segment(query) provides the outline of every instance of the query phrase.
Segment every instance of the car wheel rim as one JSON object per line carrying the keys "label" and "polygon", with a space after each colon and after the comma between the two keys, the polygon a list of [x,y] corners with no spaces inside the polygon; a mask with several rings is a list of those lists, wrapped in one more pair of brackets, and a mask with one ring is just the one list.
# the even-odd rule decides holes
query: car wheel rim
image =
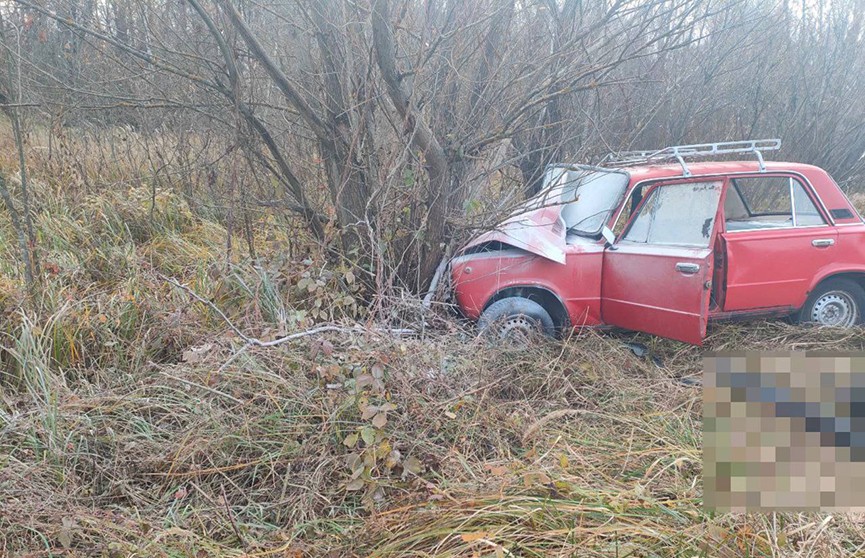
{"label": "car wheel rim", "polygon": [[504,321],[499,331],[499,337],[503,340],[508,340],[520,344],[526,344],[531,336],[539,331],[536,322],[527,316],[522,315],[508,316]]}
{"label": "car wheel rim", "polygon": [[855,302],[851,296],[847,293],[842,291],[830,291],[823,295],[814,303],[811,314],[811,320],[822,325],[840,327],[850,327],[855,324],[858,316],[858,310]]}

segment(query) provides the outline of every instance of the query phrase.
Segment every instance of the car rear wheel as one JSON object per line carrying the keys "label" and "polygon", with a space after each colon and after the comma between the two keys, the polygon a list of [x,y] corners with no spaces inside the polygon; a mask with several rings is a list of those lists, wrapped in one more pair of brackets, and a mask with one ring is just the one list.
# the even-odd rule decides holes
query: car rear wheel
{"label": "car rear wheel", "polygon": [[491,340],[504,341],[513,345],[524,346],[535,336],[544,335],[551,337],[555,335],[555,324],[548,311],[536,302],[526,298],[514,296],[499,300],[490,305],[481,315],[478,321],[478,326],[482,333]]}
{"label": "car rear wheel", "polygon": [[865,308],[865,292],[860,285],[853,281],[846,279],[833,279],[820,284],[809,297],[802,309],[799,318],[799,322],[812,323],[819,325],[848,328],[863,322],[863,308]]}

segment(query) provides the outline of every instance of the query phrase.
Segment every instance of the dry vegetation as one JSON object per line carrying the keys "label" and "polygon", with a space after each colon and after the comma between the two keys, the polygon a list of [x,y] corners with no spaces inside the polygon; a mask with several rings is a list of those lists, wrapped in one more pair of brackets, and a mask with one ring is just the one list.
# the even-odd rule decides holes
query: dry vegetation
{"label": "dry vegetation", "polygon": [[[859,516],[791,514],[771,516],[707,515],[701,508],[700,391],[677,380],[701,372],[701,349],[639,335],[656,359],[635,357],[618,336],[587,333],[520,353],[488,347],[443,312],[423,336],[399,337],[342,320],[357,313],[345,299],[356,291],[346,273],[313,252],[288,258],[285,246],[297,234],[275,220],[257,234],[258,265],[238,251],[226,263],[224,226],[193,214],[182,197],[159,190],[151,213],[151,187],[117,181],[100,188],[93,157],[80,156],[79,172],[92,186],[67,189],[37,166],[34,172],[35,221],[46,278],[37,300],[26,301],[8,221],[2,223],[3,376],[0,393],[0,555],[19,556],[760,556],[846,556],[862,552],[865,528]],[[709,349],[865,349],[865,333],[797,329],[780,322],[716,329],[708,340]],[[165,281],[174,276],[222,309],[245,333],[265,339],[325,321],[344,329],[271,347],[237,351],[244,344],[211,309]]]}
{"label": "dry vegetation", "polygon": [[[700,389],[679,380],[700,373],[702,350],[651,337],[590,333],[516,352],[488,346],[443,306],[421,316],[417,299],[444,253],[538,189],[545,164],[555,161],[595,162],[608,151],[682,143],[781,136],[785,148],[777,157],[821,165],[849,192],[861,192],[865,166],[865,54],[861,0],[768,3],[757,0],[548,1],[236,0],[15,0],[0,7],[0,273],[0,557],[420,556],[864,556],[865,528],[860,515],[711,516],[702,509]],[[779,322],[717,328],[707,340],[708,349],[865,349],[865,332],[802,329]],[[265,341],[325,325],[329,330],[269,347],[248,347],[244,334]],[[649,346],[652,357],[637,358],[622,341],[635,339]],[[853,198],[865,214],[865,194]]]}

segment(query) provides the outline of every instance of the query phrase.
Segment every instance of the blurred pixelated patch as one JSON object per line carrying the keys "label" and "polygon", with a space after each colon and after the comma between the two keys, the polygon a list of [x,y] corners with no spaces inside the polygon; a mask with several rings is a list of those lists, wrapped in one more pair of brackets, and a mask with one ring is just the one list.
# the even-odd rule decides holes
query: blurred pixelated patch
{"label": "blurred pixelated patch", "polygon": [[865,353],[792,352],[765,352],[711,353],[704,356],[703,450],[704,454],[704,508],[718,512],[825,511],[865,511]]}

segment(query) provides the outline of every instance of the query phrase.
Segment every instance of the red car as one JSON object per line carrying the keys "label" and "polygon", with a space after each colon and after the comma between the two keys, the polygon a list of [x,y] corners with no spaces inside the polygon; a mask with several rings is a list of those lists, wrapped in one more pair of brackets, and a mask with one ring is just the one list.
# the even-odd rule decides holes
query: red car
{"label": "red car", "polygon": [[[574,327],[615,326],[701,345],[709,321],[788,315],[800,321],[847,328],[862,323],[865,295],[865,222],[829,174],[818,167],[798,163],[764,162],[762,152],[780,148],[779,139],[670,147],[658,152],[626,152],[598,166],[552,165],[547,170],[543,191],[502,224],[471,241],[451,262],[450,278],[456,302],[465,316],[502,337],[536,331],[552,334]],[[740,162],[685,162],[730,153],[751,153],[757,160]]]}

